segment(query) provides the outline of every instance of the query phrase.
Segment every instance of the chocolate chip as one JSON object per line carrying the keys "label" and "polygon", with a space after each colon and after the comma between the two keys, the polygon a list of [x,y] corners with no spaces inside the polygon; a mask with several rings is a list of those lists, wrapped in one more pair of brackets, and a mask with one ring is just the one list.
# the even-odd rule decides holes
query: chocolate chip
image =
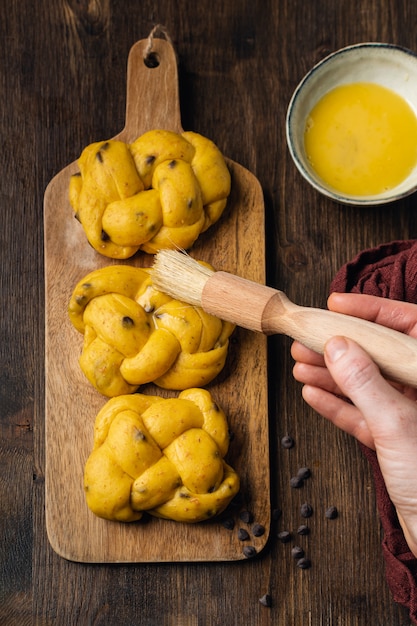
{"label": "chocolate chip", "polygon": [[143,431],[138,428],[135,428],[133,434],[133,438],[138,441],[146,441],[146,436],[143,432]]}
{"label": "chocolate chip", "polygon": [[297,475],[299,478],[304,479],[304,480],[309,478],[311,475],[311,470],[307,467],[303,467],[298,470]]}
{"label": "chocolate chip", "polygon": [[78,306],[83,306],[87,301],[87,297],[84,295],[77,295],[76,297],[75,295],[75,300]]}
{"label": "chocolate chip", "polygon": [[253,514],[250,512],[246,510],[244,511],[242,511],[239,515],[240,520],[244,522],[249,524],[252,523],[253,519]]}
{"label": "chocolate chip", "polygon": [[310,529],[308,526],[304,525],[300,525],[298,529],[297,530],[297,534],[303,536],[305,536],[309,534],[310,533]]}
{"label": "chocolate chip", "polygon": [[102,151],[103,151],[107,150],[110,146],[109,142],[106,142],[102,144],[96,154],[96,157],[100,163],[103,163],[103,156]]}
{"label": "chocolate chip", "polygon": [[311,517],[313,513],[313,509],[311,505],[307,503],[303,503],[301,506],[300,511],[302,517],[307,518]]}
{"label": "chocolate chip", "polygon": [[249,533],[244,529],[240,528],[237,535],[239,540],[241,541],[245,541],[249,539]]}
{"label": "chocolate chip", "polygon": [[265,527],[261,524],[257,523],[253,525],[252,530],[253,535],[257,537],[263,536],[265,532]]}
{"label": "chocolate chip", "polygon": [[276,521],[280,518],[282,514],[282,510],[279,508],[274,508],[272,512],[272,518],[275,522]]}
{"label": "chocolate chip", "polygon": [[277,538],[283,543],[287,543],[291,540],[292,536],[290,532],[288,531],[282,531],[277,534]]}
{"label": "chocolate chip", "polygon": [[223,527],[229,530],[233,530],[235,526],[235,522],[233,518],[229,517],[224,519],[223,519],[221,523],[222,523]]}
{"label": "chocolate chip", "polygon": [[304,557],[297,560],[297,561],[296,565],[301,569],[308,569],[311,567],[311,563],[310,559]]}
{"label": "chocolate chip", "polygon": [[325,513],[325,517],[328,519],[336,519],[338,516],[338,511],[336,507],[337,506],[332,506],[328,508]]}
{"label": "chocolate chip", "polygon": [[254,557],[257,553],[256,548],[253,546],[245,546],[243,549],[243,553],[245,557],[249,558]]}
{"label": "chocolate chip", "polygon": [[290,480],[290,486],[293,488],[301,488],[304,484],[303,478],[298,476],[292,476]]}
{"label": "chocolate chip", "polygon": [[291,551],[291,555],[296,559],[300,559],[304,557],[305,553],[303,549],[299,546],[294,546]]}
{"label": "chocolate chip", "polygon": [[244,500],[243,495],[241,492],[238,492],[234,497],[231,502],[230,506],[234,507],[238,507],[240,508],[243,504]]}
{"label": "chocolate chip", "polygon": [[124,316],[122,319],[122,326],[125,328],[130,328],[134,326],[134,320],[130,317],[128,316]]}
{"label": "chocolate chip", "polygon": [[272,605],[272,597],[268,594],[264,594],[259,600],[259,601],[263,606],[267,607],[271,607]]}
{"label": "chocolate chip", "polygon": [[287,435],[281,439],[281,444],[284,448],[289,449],[293,448],[295,444],[294,440],[291,436]]}

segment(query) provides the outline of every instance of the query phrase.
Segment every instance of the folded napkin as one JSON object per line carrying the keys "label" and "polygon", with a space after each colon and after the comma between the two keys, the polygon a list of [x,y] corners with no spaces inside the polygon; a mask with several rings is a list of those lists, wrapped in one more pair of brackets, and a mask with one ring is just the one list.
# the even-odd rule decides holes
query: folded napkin
{"label": "folded napkin", "polygon": [[[330,287],[330,292],[343,292],[362,293],[392,299],[417,303],[417,239],[406,241],[394,241],[359,253],[354,259],[343,266],[334,278]],[[394,600],[408,608],[412,622],[417,625],[417,559],[409,549],[397,517],[395,509],[388,494],[375,452],[360,443],[362,451],[370,464],[374,480],[377,505],[384,534],[382,546],[386,567],[386,578]]]}

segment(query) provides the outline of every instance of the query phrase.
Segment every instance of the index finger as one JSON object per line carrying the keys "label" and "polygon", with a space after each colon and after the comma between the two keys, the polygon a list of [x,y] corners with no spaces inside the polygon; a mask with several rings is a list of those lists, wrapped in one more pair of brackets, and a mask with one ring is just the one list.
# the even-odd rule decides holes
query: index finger
{"label": "index finger", "polygon": [[325,367],[324,358],[323,356],[306,347],[305,345],[295,340],[291,346],[291,355],[295,361],[302,362],[317,366]]}
{"label": "index finger", "polygon": [[415,304],[365,294],[349,293],[335,293],[330,294],[327,303],[329,310],[353,316],[375,322],[381,325],[386,326],[414,337],[417,337],[417,305]]}

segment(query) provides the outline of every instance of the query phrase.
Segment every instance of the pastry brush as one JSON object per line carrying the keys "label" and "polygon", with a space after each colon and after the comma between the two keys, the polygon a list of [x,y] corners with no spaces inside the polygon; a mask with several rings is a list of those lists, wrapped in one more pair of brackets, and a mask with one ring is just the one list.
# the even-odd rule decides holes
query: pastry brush
{"label": "pastry brush", "polygon": [[223,271],[215,271],[184,253],[173,250],[161,250],[156,254],[152,271],[152,279],[155,286],[172,297],[192,305],[200,307],[206,312],[241,327],[267,335],[282,334],[300,342],[316,352],[322,354],[326,343],[332,336],[341,335],[356,341],[373,359],[387,378],[408,385],[417,387],[417,340],[402,333],[369,321],[323,309],[301,306],[294,303],[283,292]]}

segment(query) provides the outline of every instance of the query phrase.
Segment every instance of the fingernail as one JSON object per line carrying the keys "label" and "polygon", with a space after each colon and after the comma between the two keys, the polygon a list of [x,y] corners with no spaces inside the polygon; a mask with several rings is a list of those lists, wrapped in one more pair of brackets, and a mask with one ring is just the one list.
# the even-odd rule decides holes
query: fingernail
{"label": "fingernail", "polygon": [[325,351],[326,355],[330,361],[334,363],[344,355],[348,348],[348,345],[346,341],[343,337],[334,337],[328,341],[325,347]]}

